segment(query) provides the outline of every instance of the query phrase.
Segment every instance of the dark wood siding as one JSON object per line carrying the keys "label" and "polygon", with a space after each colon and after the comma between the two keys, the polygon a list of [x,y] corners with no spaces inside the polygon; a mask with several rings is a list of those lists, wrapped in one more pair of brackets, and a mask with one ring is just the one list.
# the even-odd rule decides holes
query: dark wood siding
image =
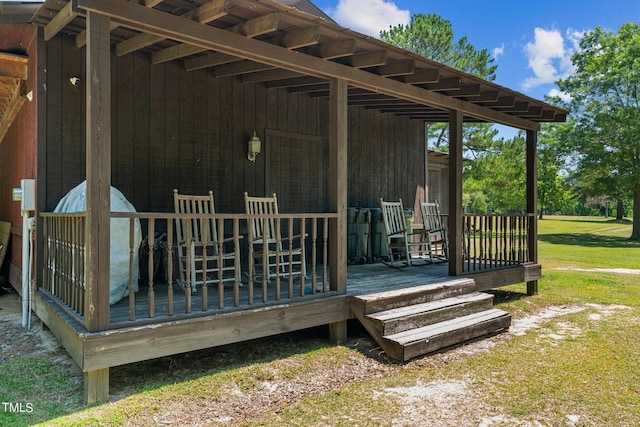
{"label": "dark wood siding", "polygon": [[[326,194],[328,155],[328,99],[279,89],[267,89],[261,84],[243,84],[234,77],[216,78],[210,70],[187,72],[178,61],[153,66],[144,52],[112,58],[112,184],[125,194],[138,211],[173,211],[172,189],[177,188],[183,193],[203,193],[213,189],[218,212],[244,212],[243,191],[257,196],[270,193],[267,183],[278,183],[279,198],[284,205],[300,211],[326,209]],[[424,132],[423,123],[358,107],[349,107],[349,206],[377,207],[379,198],[404,200],[407,207],[414,207],[424,196]],[[47,134],[48,167],[45,181],[47,186],[47,210],[52,210],[63,195],[84,178],[84,50],[75,48],[72,38],[61,35],[47,44],[49,83]],[[279,162],[267,157],[266,133],[272,131],[297,135],[285,144],[280,134],[277,151]],[[254,164],[246,158],[247,141],[256,130],[264,144]],[[80,87],[74,87],[68,80],[72,76],[81,77]],[[285,203],[286,196],[299,199]],[[307,139],[314,143],[300,144]]]}

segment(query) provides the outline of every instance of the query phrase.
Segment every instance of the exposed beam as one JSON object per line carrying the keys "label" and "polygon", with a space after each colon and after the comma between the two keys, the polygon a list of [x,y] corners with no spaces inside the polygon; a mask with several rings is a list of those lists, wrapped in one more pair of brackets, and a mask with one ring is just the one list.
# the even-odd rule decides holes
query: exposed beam
{"label": "exposed beam", "polygon": [[278,29],[279,13],[274,12],[250,20],[232,27],[230,32],[242,35],[246,37],[251,38],[276,31]]}
{"label": "exposed beam", "polygon": [[385,77],[405,75],[409,75],[415,73],[415,64],[413,60],[408,60],[404,61],[399,61],[380,66],[373,69],[372,71],[380,75]]}
{"label": "exposed beam", "polygon": [[301,77],[297,77],[281,80],[271,81],[266,83],[265,85],[268,89],[275,88],[295,87],[313,85],[323,81],[322,79],[316,77],[310,76],[305,76]]}
{"label": "exposed beam", "polygon": [[[207,50],[200,47],[188,44],[183,43],[155,52],[151,53],[151,62],[154,64],[158,64],[182,58],[200,53]],[[240,58],[225,55],[229,58],[235,58],[235,60],[240,60]],[[232,62],[232,60],[226,60],[222,63]],[[199,67],[198,68],[194,68],[191,70],[202,68],[206,67]]]}
{"label": "exposed beam", "polygon": [[387,52],[383,50],[379,50],[381,51],[376,51],[359,54],[356,54],[346,59],[346,63],[352,67],[357,68],[365,68],[385,65],[387,61]]}
{"label": "exposed beam", "polygon": [[502,96],[498,98],[497,102],[491,104],[492,107],[513,107],[515,104],[515,97],[513,96]]}
{"label": "exposed beam", "polygon": [[497,102],[499,98],[499,91],[495,90],[491,90],[487,91],[481,91],[478,98],[473,101],[480,102]]}
{"label": "exposed beam", "polygon": [[328,84],[324,83],[317,83],[319,84],[305,86],[301,86],[291,87],[287,89],[289,93],[307,93],[319,91],[324,91],[328,92],[329,88]]}
{"label": "exposed beam", "polygon": [[151,8],[163,2],[163,0],[145,0],[145,6]]}
{"label": "exposed beam", "polygon": [[529,117],[534,117],[538,118],[542,116],[543,110],[544,109],[540,106],[530,106],[526,112],[522,114],[520,114],[520,116]]}
{"label": "exposed beam", "polygon": [[511,113],[516,112],[520,113],[527,112],[529,108],[529,102],[525,101],[518,101],[512,106],[507,107],[497,106],[494,108],[498,108],[502,110],[500,111]]}
{"label": "exposed beam", "polygon": [[49,41],[57,34],[68,24],[79,15],[79,11],[77,7],[77,0],[72,0],[68,2],[44,28],[44,37],[45,41]]}
{"label": "exposed beam", "polygon": [[[278,23],[279,17],[278,13],[270,13],[270,14],[259,17],[234,26],[228,31],[243,35],[247,37],[254,37],[276,31]],[[152,63],[157,64],[168,61],[203,52],[209,49],[187,43],[181,43],[181,44],[167,48],[152,54]]]}
{"label": "exposed beam", "polygon": [[[213,0],[202,5],[195,9],[181,15],[183,17],[204,24],[220,18],[226,15],[229,7],[228,0]],[[143,33],[138,35],[117,44],[116,47],[116,56],[122,56],[131,53],[156,43],[165,39],[165,37]]]}
{"label": "exposed beam", "polygon": [[349,85],[383,93],[396,97],[413,101],[420,104],[441,108],[454,109],[481,120],[524,129],[540,130],[539,123],[496,111],[467,101],[456,99],[434,92],[330,61],[307,55],[246,37],[215,27],[201,24],[163,12],[132,3],[113,0],[77,0],[80,8],[97,12],[110,17],[122,24],[140,31],[149,32],[181,42],[200,46],[206,49],[217,51],[282,68],[325,79],[336,78],[346,81]]}
{"label": "exposed beam", "polygon": [[[184,66],[187,71],[192,71],[196,70],[238,61],[242,60],[242,58],[217,52],[212,52],[195,58],[191,58],[184,61]],[[183,44],[180,46],[191,46]],[[155,64],[157,62],[151,61]],[[160,54],[161,51],[156,53]],[[151,56],[153,58],[155,54]]]}
{"label": "exposed beam", "polygon": [[267,64],[256,62],[244,60],[237,62],[221,65],[214,69],[214,76],[219,77],[231,76],[239,74],[243,74],[272,69],[273,67]]}
{"label": "exposed beam", "polygon": [[353,55],[355,52],[355,39],[346,39],[335,42],[323,44],[313,47],[308,50],[308,54],[324,59],[335,59]]}
{"label": "exposed beam", "polygon": [[121,42],[116,45],[115,50],[117,56],[123,56],[154,44],[165,39],[161,36],[159,36],[147,33],[142,33]]}
{"label": "exposed beam", "polygon": [[[292,71],[280,69],[271,69],[271,70],[256,72],[251,73],[240,76],[240,81],[245,84],[252,83],[260,83],[275,80],[281,80],[299,77],[301,76],[299,73]],[[216,76],[217,74],[217,68],[216,70]]]}
{"label": "exposed beam", "polygon": [[277,44],[278,44],[288,49],[296,49],[317,44],[319,41],[319,36],[320,34],[318,25],[313,27],[304,28],[288,32],[277,40]]}
{"label": "exposed beam", "polygon": [[434,83],[438,82],[439,78],[439,69],[430,69],[428,70],[419,70],[412,74],[406,76],[402,79],[405,83],[414,84],[419,84]]}
{"label": "exposed beam", "polygon": [[437,83],[427,84],[426,87],[427,89],[435,91],[440,91],[453,90],[460,89],[461,85],[461,77],[451,77],[449,78],[440,79]]}
{"label": "exposed beam", "polygon": [[476,97],[480,95],[480,84],[469,84],[467,85],[462,85],[459,90],[453,92],[448,95],[458,97]]}
{"label": "exposed beam", "polygon": [[[77,48],[81,48],[85,46],[86,44],[86,30],[82,30],[79,34],[76,35],[75,44]],[[110,30],[110,32],[114,30],[120,26],[119,24],[114,22],[110,22],[109,26]]]}

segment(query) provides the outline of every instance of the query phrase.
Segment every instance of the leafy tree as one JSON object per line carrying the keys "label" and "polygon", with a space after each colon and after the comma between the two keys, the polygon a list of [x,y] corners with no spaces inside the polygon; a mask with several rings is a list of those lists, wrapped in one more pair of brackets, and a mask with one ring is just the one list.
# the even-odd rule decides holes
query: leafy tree
{"label": "leafy tree", "polygon": [[538,196],[539,218],[542,219],[545,212],[552,208],[556,211],[562,211],[566,207],[571,196],[566,177],[562,174],[565,162],[562,150],[559,149],[560,143],[558,130],[562,125],[555,124],[546,126],[539,135],[538,146]]}
{"label": "leafy tree", "polygon": [[[464,124],[463,131],[464,155],[474,161],[465,170],[463,188],[463,200],[467,209],[478,213],[491,212],[522,212],[525,198],[525,142],[521,136],[509,140],[497,139],[498,131],[489,124]],[[478,50],[464,37],[455,40],[451,22],[435,14],[415,14],[408,25],[398,25],[380,33],[380,38],[389,43],[406,49],[430,59],[439,62],[489,81],[495,80],[497,66],[487,49]],[[437,123],[427,125],[427,140],[433,142],[433,147],[440,151],[448,152],[448,124]]]}
{"label": "leafy tree", "polygon": [[[524,208],[523,202],[526,198],[525,142],[523,136],[517,136],[511,139],[500,138],[493,140],[491,144],[483,148],[482,154],[477,157],[465,171],[465,179],[463,185],[464,192],[472,195],[470,202],[472,210],[478,208],[478,204],[486,203],[486,211],[498,213],[515,212],[522,212]],[[483,196],[478,196],[480,191]]]}
{"label": "leafy tree", "polygon": [[[427,58],[490,81],[495,80],[497,66],[487,49],[477,50],[464,36],[454,41],[454,33],[450,21],[435,14],[417,14],[412,16],[410,23],[406,25],[400,24],[380,33],[381,40],[421,55]],[[433,142],[433,147],[440,151],[447,151],[448,137],[448,125],[440,123],[428,125],[427,132],[428,140]],[[465,124],[465,133],[468,129],[479,128],[490,129],[490,124]],[[468,132],[476,132],[472,130]]]}
{"label": "leafy tree", "polygon": [[416,14],[411,17],[410,23],[406,25],[400,24],[394,27],[390,27],[388,31],[380,31],[381,40],[421,55],[425,57],[490,81],[495,80],[495,72],[498,65],[492,65],[493,59],[487,49],[478,50],[470,43],[466,37],[462,37],[455,41],[451,22],[435,14]]}
{"label": "leafy tree", "polygon": [[559,88],[571,96],[570,107],[574,114],[566,141],[575,154],[577,170],[587,176],[586,182],[592,183],[594,189],[608,189],[601,194],[617,198],[633,197],[633,223],[631,239],[640,241],[640,26],[634,22],[621,25],[616,35],[599,27],[585,34],[580,43],[580,48],[572,58],[576,70],[575,74],[558,82]]}

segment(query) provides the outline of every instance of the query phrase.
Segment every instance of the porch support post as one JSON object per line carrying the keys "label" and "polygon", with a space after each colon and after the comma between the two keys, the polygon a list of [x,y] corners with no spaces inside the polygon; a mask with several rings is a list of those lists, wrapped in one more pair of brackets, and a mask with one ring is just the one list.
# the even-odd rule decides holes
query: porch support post
{"label": "porch support post", "polygon": [[[537,199],[538,195],[537,184],[537,132],[532,130],[526,130],[526,179],[527,201],[527,213],[533,214],[530,218],[530,226],[528,232],[529,262],[538,263],[538,251],[537,242],[538,238],[537,215]],[[538,293],[538,280],[527,282],[527,295],[534,295]]]}
{"label": "porch support post", "polygon": [[[86,206],[86,287],[85,308],[86,328],[90,331],[106,330],[109,325],[110,259],[110,194],[111,172],[111,101],[110,39],[109,18],[89,11],[86,16],[87,41],[86,46],[86,173],[87,183]],[[97,371],[85,372],[85,399],[90,403],[107,399],[109,391],[108,382],[108,368]]]}
{"label": "porch support post", "polygon": [[[330,222],[329,233],[329,265],[331,289],[336,291],[340,294],[345,294],[347,290],[347,170],[348,109],[347,102],[348,96],[346,80],[332,78],[330,82],[329,115],[329,209],[337,214],[337,219]],[[330,340],[339,343],[345,342],[347,338],[347,320],[330,324]]]}
{"label": "porch support post", "polygon": [[461,276],[463,272],[463,233],[462,200],[462,170],[463,134],[462,130],[463,126],[463,115],[461,111],[457,110],[449,110],[449,222],[448,226],[449,246],[449,276]]}

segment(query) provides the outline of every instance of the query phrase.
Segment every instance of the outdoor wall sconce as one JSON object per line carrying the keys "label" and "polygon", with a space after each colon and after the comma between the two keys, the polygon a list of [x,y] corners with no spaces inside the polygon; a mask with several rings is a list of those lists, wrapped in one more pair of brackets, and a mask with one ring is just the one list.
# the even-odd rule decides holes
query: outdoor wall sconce
{"label": "outdoor wall sconce", "polygon": [[248,159],[253,162],[255,163],[257,154],[261,153],[261,141],[257,135],[255,130],[253,136],[249,139],[248,144]]}
{"label": "outdoor wall sconce", "polygon": [[68,79],[72,85],[76,87],[78,87],[80,83],[80,78],[76,77],[72,77]]}

